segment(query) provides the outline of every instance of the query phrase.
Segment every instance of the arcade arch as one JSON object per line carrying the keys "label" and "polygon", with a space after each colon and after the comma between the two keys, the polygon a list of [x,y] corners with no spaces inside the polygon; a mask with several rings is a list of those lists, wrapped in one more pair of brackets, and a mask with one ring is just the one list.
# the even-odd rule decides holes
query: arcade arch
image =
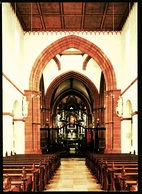
{"label": "arcade arch", "polygon": [[[118,97],[120,94],[120,90],[117,89],[117,84],[114,70],[112,65],[107,56],[103,53],[101,49],[91,42],[75,35],[69,35],[58,40],[54,42],[43,50],[37,58],[32,68],[29,80],[29,90],[25,92],[25,96],[26,95],[31,105],[33,102],[30,97],[33,92],[37,95],[40,94],[39,87],[40,79],[43,71],[45,67],[52,58],[63,51],[70,48],[74,48],[86,53],[98,63],[103,73],[106,86],[105,96],[108,97],[104,99],[105,107],[105,126],[107,131],[106,140],[106,152],[121,152],[121,141],[120,120],[116,114],[115,109],[117,103]],[[29,116],[29,119],[26,119],[26,130],[28,130],[29,123],[32,123],[31,130],[37,131],[37,136],[39,136],[39,131],[40,127],[38,123],[40,123],[40,112],[39,114],[40,106],[40,101],[37,97],[34,101],[34,105],[29,106],[29,107],[36,116],[34,124]],[[51,101],[52,95],[51,95],[54,91],[54,87],[51,87],[52,89],[47,90],[47,94],[51,90],[50,96],[48,99],[47,105]],[[95,87],[91,87],[94,91],[92,93],[95,98]],[[39,144],[35,150],[36,152],[40,150]],[[33,139],[39,142],[41,140],[37,137]],[[41,65],[41,61],[40,59],[42,55],[42,68]],[[99,109],[99,104],[96,103],[96,104]],[[57,84],[60,84],[59,80]],[[33,129],[33,125],[34,125],[34,129]],[[113,132],[113,136],[111,135]],[[115,132],[114,130],[115,127]]]}
{"label": "arcade arch", "polygon": [[[70,48],[75,48],[80,50],[83,52],[88,54],[89,56],[95,60],[102,70],[106,81],[106,90],[112,90],[116,89],[116,80],[115,73],[113,67],[111,63],[107,57],[101,49],[97,46],[91,42],[81,37],[74,35],[70,35],[62,38],[61,38],[48,46],[43,50],[37,58],[32,68],[32,70],[30,76],[29,89],[39,90],[39,84],[41,75],[45,67],[52,58],[63,51]],[[41,56],[42,58],[42,68],[41,65]],[[40,69],[40,73],[39,71]]]}

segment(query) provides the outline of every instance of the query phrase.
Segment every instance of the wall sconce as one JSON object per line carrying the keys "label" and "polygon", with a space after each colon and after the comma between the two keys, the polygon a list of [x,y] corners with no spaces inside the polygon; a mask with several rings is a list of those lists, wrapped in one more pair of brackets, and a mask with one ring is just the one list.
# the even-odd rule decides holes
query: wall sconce
{"label": "wall sconce", "polygon": [[101,119],[97,118],[96,127],[99,127],[100,125],[100,120]]}
{"label": "wall sconce", "polygon": [[49,128],[49,122],[47,117],[46,119],[45,126]]}
{"label": "wall sconce", "polygon": [[46,108],[43,108],[41,105],[40,111],[42,112],[46,112]]}

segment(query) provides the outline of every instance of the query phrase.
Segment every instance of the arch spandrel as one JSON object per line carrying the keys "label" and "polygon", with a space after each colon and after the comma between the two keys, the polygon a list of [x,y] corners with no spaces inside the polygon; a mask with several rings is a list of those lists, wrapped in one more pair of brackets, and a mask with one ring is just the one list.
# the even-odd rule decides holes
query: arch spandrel
{"label": "arch spandrel", "polygon": [[[36,60],[32,68],[32,70],[30,76],[29,89],[39,90],[39,85],[41,74],[46,65],[48,65],[48,62],[58,54],[65,50],[70,48],[74,48],[86,53],[95,60],[102,70],[105,78],[106,84],[106,90],[112,90],[116,89],[116,78],[114,70],[112,65],[110,61],[100,48],[91,42],[81,37],[74,35],[68,35],[70,36],[66,36],[57,40],[45,48],[40,54]],[[40,59],[42,56],[42,68]]]}

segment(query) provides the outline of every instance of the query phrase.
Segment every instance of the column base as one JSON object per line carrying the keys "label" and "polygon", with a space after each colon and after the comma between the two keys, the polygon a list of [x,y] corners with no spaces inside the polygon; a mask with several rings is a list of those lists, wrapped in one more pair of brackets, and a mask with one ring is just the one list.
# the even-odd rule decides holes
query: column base
{"label": "column base", "polygon": [[105,149],[104,153],[121,153],[121,150],[119,149]]}
{"label": "column base", "polygon": [[25,154],[42,154],[42,151],[40,150],[27,150],[26,149]]}

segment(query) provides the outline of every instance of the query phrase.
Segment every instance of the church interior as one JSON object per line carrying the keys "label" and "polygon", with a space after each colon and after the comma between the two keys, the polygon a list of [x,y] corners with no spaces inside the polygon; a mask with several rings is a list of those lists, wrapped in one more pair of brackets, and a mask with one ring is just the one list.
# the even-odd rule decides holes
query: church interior
{"label": "church interior", "polygon": [[[2,12],[2,107],[2,144],[3,166],[3,191],[29,191],[33,192],[64,191],[138,191],[138,71],[138,39],[137,35],[138,31],[138,2],[52,2],[1,2]],[[85,177],[86,182],[83,182],[83,177]],[[67,176],[69,171],[71,177]]]}

